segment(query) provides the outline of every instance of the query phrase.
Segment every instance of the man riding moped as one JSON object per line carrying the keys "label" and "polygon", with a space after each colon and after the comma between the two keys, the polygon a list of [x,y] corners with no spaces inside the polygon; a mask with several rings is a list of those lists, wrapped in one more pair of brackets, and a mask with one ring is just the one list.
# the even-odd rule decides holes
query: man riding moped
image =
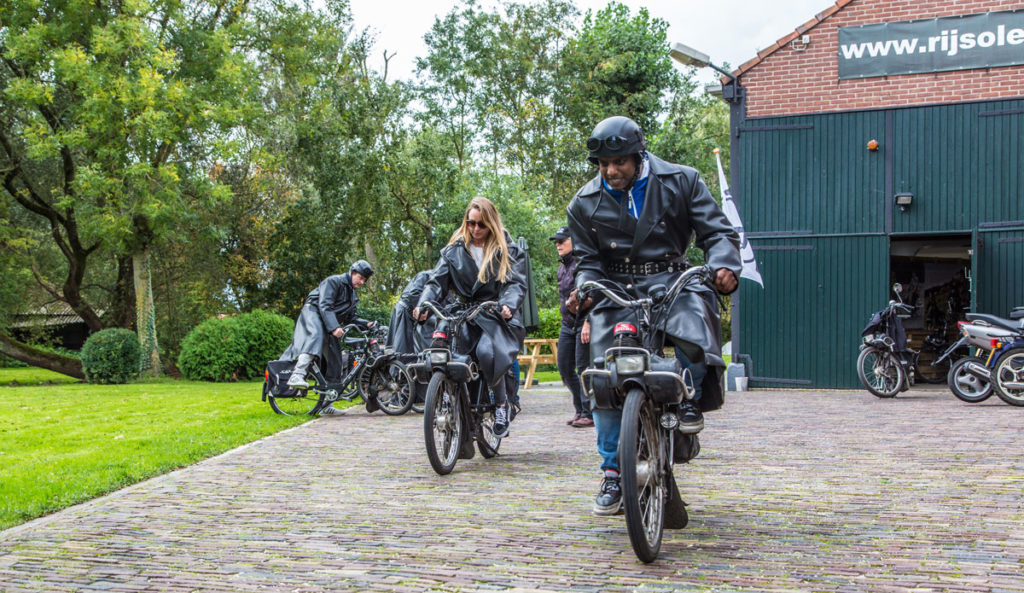
{"label": "man riding moped", "polygon": [[[599,122],[587,140],[588,159],[599,167],[599,174],[580,189],[567,208],[568,225],[578,263],[576,285],[585,296],[584,282],[608,279],[620,284],[636,298],[646,297],[651,286],[669,286],[688,265],[685,254],[692,237],[704,252],[716,291],[726,295],[736,290],[742,266],[739,238],[694,168],[669,163],[647,152],[641,127],[628,117],[616,116]],[[674,456],[677,462],[687,462],[699,449],[695,436],[703,427],[703,412],[718,409],[723,403],[721,378],[725,367],[721,356],[719,320],[715,293],[708,289],[681,293],[663,330],[684,367],[689,369],[696,391],[693,403],[683,402]],[[622,498],[618,462],[618,444],[622,409],[593,409],[604,478],[593,505],[596,515],[618,513]],[[634,315],[605,298],[595,303],[591,312],[591,361],[601,365],[606,349],[612,345],[614,325]],[[582,297],[585,309],[592,296]]]}

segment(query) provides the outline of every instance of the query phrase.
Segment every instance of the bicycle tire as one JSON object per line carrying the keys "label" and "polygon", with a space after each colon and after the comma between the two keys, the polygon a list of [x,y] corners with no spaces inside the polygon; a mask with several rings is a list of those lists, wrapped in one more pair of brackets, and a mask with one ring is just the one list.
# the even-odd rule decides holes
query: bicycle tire
{"label": "bicycle tire", "polygon": [[405,414],[411,408],[413,395],[412,388],[412,379],[406,367],[397,360],[391,360],[386,363],[377,367],[370,373],[368,389],[369,397],[375,397],[380,408],[386,415],[395,416]]}
{"label": "bicycle tire", "polygon": [[992,382],[983,380],[965,371],[966,365],[973,362],[985,366],[984,359],[973,356],[967,356],[956,361],[952,366],[947,377],[947,384],[954,396],[967,403],[979,403],[989,398],[993,394]]}
{"label": "bicycle tire", "polygon": [[270,393],[267,384],[264,383],[264,392],[271,407],[277,414],[294,416],[299,415],[315,415],[323,405],[323,395],[309,389],[294,390],[295,395],[289,396],[276,396]]}
{"label": "bicycle tire", "polygon": [[1024,406],[1024,347],[1015,347],[1000,355],[993,372],[993,383],[997,396],[1008,404],[1015,406]]}
{"label": "bicycle tire", "polygon": [[458,392],[443,372],[435,370],[428,385],[425,401],[424,418],[424,433],[427,456],[433,469],[440,475],[447,475],[453,470],[457,462],[462,441],[461,402]]}
{"label": "bicycle tire", "polygon": [[635,554],[644,563],[651,563],[657,558],[663,537],[665,504],[667,496],[667,482],[664,473],[666,448],[662,442],[661,428],[651,408],[652,404],[641,389],[635,388],[628,391],[622,415],[618,454],[622,485],[622,498],[629,538]]}
{"label": "bicycle tire", "polygon": [[881,398],[893,398],[898,394],[906,380],[902,366],[891,352],[874,347],[867,347],[860,352],[857,362],[857,369],[858,377],[864,387],[875,396]]}
{"label": "bicycle tire", "polygon": [[916,377],[920,382],[928,384],[940,384],[946,382],[951,367],[951,363],[948,357],[938,365],[932,367],[932,363],[940,357],[942,353],[934,350],[922,348],[915,356],[914,361],[914,369]]}

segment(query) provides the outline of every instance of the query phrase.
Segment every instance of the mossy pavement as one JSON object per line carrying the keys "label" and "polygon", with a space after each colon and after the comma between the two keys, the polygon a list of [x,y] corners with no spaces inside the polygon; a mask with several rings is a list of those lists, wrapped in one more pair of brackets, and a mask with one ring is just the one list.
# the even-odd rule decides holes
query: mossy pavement
{"label": "mossy pavement", "polygon": [[308,592],[333,591],[637,591],[1024,592],[1024,409],[1010,407],[995,398],[978,405],[963,404],[944,391],[914,391],[883,401],[863,391],[759,391],[729,395],[725,409],[708,415],[700,458],[678,470],[683,497],[690,503],[691,523],[685,530],[667,532],[659,561],[641,565],[630,550],[623,517],[595,517],[589,507],[599,479],[593,429],[566,427],[571,410],[566,391],[555,384],[523,391],[524,408],[496,459],[461,460],[451,476],[433,473],[423,451],[422,415],[388,417],[355,409],[348,416],[322,418],[189,467],[0,533],[0,590],[6,592],[125,591]]}

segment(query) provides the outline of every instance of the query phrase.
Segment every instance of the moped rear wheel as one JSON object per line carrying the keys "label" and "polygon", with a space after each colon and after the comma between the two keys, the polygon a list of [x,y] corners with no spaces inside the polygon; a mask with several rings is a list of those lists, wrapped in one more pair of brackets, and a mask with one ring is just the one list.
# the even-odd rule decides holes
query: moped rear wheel
{"label": "moped rear wheel", "polygon": [[490,410],[482,415],[480,427],[480,435],[477,440],[478,449],[481,455],[485,458],[492,458],[497,455],[500,447],[502,438],[495,435],[493,430],[494,422],[494,411]]}
{"label": "moped rear wheel", "polygon": [[916,376],[919,381],[930,384],[939,384],[946,381],[951,367],[950,358],[947,358],[937,365],[931,366],[943,353],[935,350],[922,348],[915,358],[915,366]]}
{"label": "moped rear wheel", "polygon": [[413,403],[413,381],[405,366],[397,360],[392,360],[374,369],[370,375],[367,389],[369,397],[376,397],[381,410],[388,415],[400,415],[408,412]]}
{"label": "moped rear wheel", "polygon": [[873,347],[868,347],[863,349],[858,357],[857,366],[858,377],[866,389],[874,395],[880,398],[893,398],[899,392],[905,381],[905,375],[901,364],[891,352]]}
{"label": "moped rear wheel", "polygon": [[979,357],[967,356],[956,361],[948,373],[947,384],[954,396],[965,402],[976,403],[986,400],[992,395],[993,390],[991,381],[986,381],[968,372],[966,368],[969,363],[975,363],[985,367],[985,361]]}
{"label": "moped rear wheel", "polygon": [[322,396],[311,389],[289,390],[288,394],[276,396],[270,393],[268,385],[264,383],[264,393],[270,406],[276,413],[284,415],[312,415],[321,407]]}
{"label": "moped rear wheel", "polygon": [[1000,356],[993,373],[995,389],[998,396],[1006,403],[1016,406],[1024,406],[1024,348],[1017,347],[1009,350]]}
{"label": "moped rear wheel", "polygon": [[618,452],[622,489],[622,496],[628,532],[633,550],[642,562],[649,563],[657,559],[663,537],[665,505],[668,485],[665,468],[666,454],[659,425],[651,402],[641,389],[631,389],[627,395],[622,415]]}
{"label": "moped rear wheel", "polygon": [[456,383],[449,380],[443,372],[436,371],[431,378],[427,388],[424,413],[424,433],[427,456],[433,469],[440,475],[447,475],[453,470],[457,462],[463,436],[461,417],[461,404]]}

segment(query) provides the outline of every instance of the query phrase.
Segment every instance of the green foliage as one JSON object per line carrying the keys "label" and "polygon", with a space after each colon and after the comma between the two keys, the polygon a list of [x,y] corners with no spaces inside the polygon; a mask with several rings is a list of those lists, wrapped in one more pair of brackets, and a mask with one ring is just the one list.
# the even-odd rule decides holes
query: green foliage
{"label": "green foliage", "polygon": [[122,384],[139,375],[140,355],[140,346],[138,336],[130,330],[119,328],[110,328],[90,335],[83,346],[81,353],[82,366],[88,382],[102,384]]}
{"label": "green foliage", "polygon": [[550,308],[540,308],[538,312],[540,320],[538,330],[528,336],[532,338],[558,339],[561,325],[561,315],[557,307]]}
{"label": "green foliage", "polygon": [[360,306],[357,313],[359,317],[371,321],[375,321],[379,324],[386,326],[390,325],[391,310],[387,308],[371,306],[372,307],[364,307]]}
{"label": "green foliage", "polygon": [[177,365],[186,378],[193,380],[220,381],[235,381],[261,377],[267,361],[277,359],[290,343],[294,326],[292,320],[277,314],[256,311],[251,313],[208,319],[192,330],[183,341]]}
{"label": "green foliage", "polygon": [[595,13],[588,12],[578,35],[569,41],[564,53],[562,74],[565,78],[567,117],[581,142],[599,120],[615,115],[625,115],[637,121],[648,136],[656,133],[659,127],[659,118],[664,109],[663,99],[681,90],[680,77],[669,56],[666,35],[668,25],[663,19],[651,18],[646,8],[641,8],[634,17],[625,5],[614,1]]}
{"label": "green foliage", "polygon": [[0,399],[0,451],[4,451],[4,463],[0,465],[0,530],[4,529],[235,448],[281,430],[308,421],[309,417],[275,415],[260,398],[260,383],[215,384],[165,380],[101,387],[88,384],[3,387]]}

